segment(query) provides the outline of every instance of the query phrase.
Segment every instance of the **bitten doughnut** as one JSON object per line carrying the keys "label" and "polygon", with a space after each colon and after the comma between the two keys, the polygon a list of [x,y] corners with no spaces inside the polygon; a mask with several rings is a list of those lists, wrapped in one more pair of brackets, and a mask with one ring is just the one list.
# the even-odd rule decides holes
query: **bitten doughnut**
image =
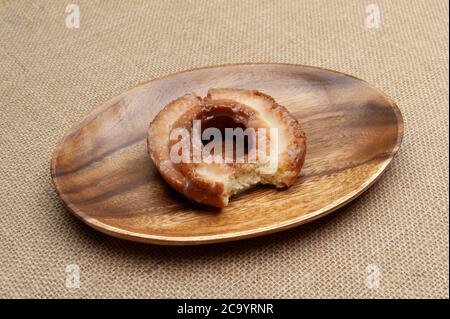
{"label": "bitten doughnut", "polygon": [[[193,201],[217,207],[223,207],[228,204],[230,196],[257,184],[271,184],[278,188],[288,187],[296,181],[304,162],[306,150],[306,138],[297,120],[282,106],[277,104],[273,98],[256,90],[249,90],[217,88],[209,90],[207,96],[202,99],[193,93],[189,93],[171,102],[160,111],[150,124],[148,132],[148,152],[163,178],[174,188]],[[245,148],[237,142],[238,137],[223,140],[223,134],[226,138],[230,132],[245,133],[240,141],[246,141]],[[211,141],[209,132],[222,133],[222,139]],[[200,139],[206,136],[207,141]]]}

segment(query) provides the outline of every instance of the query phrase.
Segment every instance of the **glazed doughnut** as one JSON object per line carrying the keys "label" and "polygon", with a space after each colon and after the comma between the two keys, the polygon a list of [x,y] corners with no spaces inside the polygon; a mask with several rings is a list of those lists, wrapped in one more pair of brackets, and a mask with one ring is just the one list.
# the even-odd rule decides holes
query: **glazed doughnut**
{"label": "glazed doughnut", "polygon": [[[282,106],[277,104],[273,98],[263,93],[253,90],[231,89],[210,89],[204,100],[193,93],[189,93],[171,102],[160,111],[150,124],[148,132],[148,152],[163,178],[175,189],[194,201],[217,207],[223,207],[227,205],[231,196],[257,184],[271,184],[278,188],[290,187],[296,180],[303,165],[306,151],[306,138],[297,120]],[[246,151],[242,150],[239,157],[238,145],[224,143],[232,149],[232,155],[228,157],[227,147],[223,148],[223,142],[211,155],[210,150],[216,145],[212,142],[205,145],[192,137],[197,134],[202,135],[193,123],[201,123],[201,128],[209,127],[218,129],[226,135],[229,128],[240,128],[251,134],[247,135]],[[174,139],[171,133],[178,131],[190,133]],[[182,144],[182,160],[174,160],[174,154],[179,156],[178,147]],[[185,149],[183,145],[188,145]]]}

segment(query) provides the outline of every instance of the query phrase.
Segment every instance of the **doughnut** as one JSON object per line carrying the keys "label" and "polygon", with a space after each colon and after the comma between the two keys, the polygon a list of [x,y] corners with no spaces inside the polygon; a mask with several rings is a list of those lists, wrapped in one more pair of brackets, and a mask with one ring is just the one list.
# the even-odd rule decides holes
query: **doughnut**
{"label": "doughnut", "polygon": [[206,98],[202,98],[193,93],[188,93],[169,103],[158,113],[150,124],[147,137],[148,152],[156,167],[165,181],[192,201],[220,208],[228,205],[231,196],[244,191],[257,184],[270,184],[278,188],[290,187],[297,179],[304,162],[306,150],[306,137],[298,122],[285,107],[277,104],[273,98],[259,91],[228,88],[213,88],[208,91]]}

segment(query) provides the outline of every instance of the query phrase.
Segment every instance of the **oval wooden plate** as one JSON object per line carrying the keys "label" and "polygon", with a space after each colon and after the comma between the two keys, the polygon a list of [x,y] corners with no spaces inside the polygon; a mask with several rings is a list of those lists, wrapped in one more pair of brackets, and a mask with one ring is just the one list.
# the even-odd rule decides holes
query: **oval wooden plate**
{"label": "oval wooden plate", "polygon": [[[51,173],[58,194],[73,213],[94,228],[110,235],[129,240],[156,244],[183,245],[201,244],[228,241],[263,235],[296,226],[323,216],[346,204],[370,187],[385,170],[400,146],[403,133],[403,121],[398,107],[386,95],[362,80],[335,71],[300,65],[274,64],[240,64],[204,68],[187,71],[150,81],[127,91],[96,108],[83,120],[68,132],[56,148],[51,163]],[[298,119],[307,136],[307,153],[304,167],[297,182],[287,190],[280,191],[270,187],[259,187],[233,198],[228,207],[222,210],[194,204],[168,186],[159,175],[147,153],[146,145],[147,129],[150,121],[168,102],[192,90],[203,97],[210,87],[232,87],[259,90],[272,96]]]}

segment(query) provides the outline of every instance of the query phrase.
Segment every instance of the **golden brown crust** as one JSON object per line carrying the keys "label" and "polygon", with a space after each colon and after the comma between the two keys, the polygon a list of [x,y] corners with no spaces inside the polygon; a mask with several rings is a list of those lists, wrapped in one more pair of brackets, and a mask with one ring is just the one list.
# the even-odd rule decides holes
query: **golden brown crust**
{"label": "golden brown crust", "polygon": [[151,123],[148,132],[147,144],[149,154],[163,178],[174,188],[178,191],[184,194],[195,201],[218,207],[219,203],[213,198],[206,196],[206,190],[191,183],[170,160],[169,147],[169,138],[171,130],[176,128],[174,120],[187,113],[200,109],[201,99],[193,93],[189,93],[171,102],[160,112],[157,115]]}
{"label": "golden brown crust", "polygon": [[[207,96],[203,101],[193,93],[184,96],[168,104],[155,118],[150,125],[148,135],[148,147],[149,153],[161,174],[169,184],[189,198],[195,201],[217,207],[227,206],[229,197],[235,193],[258,183],[272,184],[279,188],[290,186],[297,179],[305,158],[306,149],[305,136],[298,122],[284,107],[277,104],[274,99],[263,93],[252,90],[228,89],[210,89]],[[175,128],[192,128],[192,120],[210,116],[226,115],[247,128],[265,128],[276,127],[279,131],[279,140],[278,165],[275,172],[271,174],[259,174],[260,163],[173,163],[169,158],[169,150],[175,142],[169,140],[170,132]]]}

